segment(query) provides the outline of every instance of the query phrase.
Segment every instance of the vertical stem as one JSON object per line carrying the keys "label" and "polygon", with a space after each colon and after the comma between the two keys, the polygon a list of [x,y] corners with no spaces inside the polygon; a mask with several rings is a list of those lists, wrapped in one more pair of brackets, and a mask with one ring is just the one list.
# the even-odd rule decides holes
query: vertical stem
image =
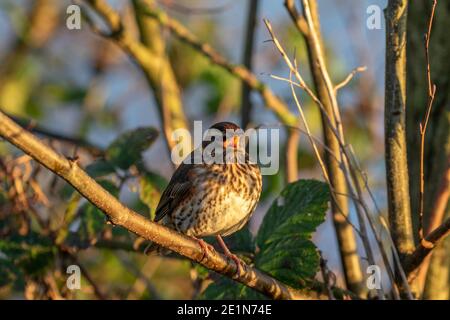
{"label": "vertical stem", "polygon": [[[346,182],[344,174],[340,167],[339,163],[342,162],[342,156],[338,140],[331,127],[325,119],[326,115],[321,111],[322,115],[322,124],[325,143],[328,148],[336,155],[337,159],[334,158],[325,153],[325,157],[331,185],[336,194],[332,203],[332,214],[341,256],[345,278],[348,288],[359,295],[363,294],[365,290],[362,271],[357,249],[356,239],[352,227],[348,222],[349,207],[347,197],[346,199],[347,189]],[[317,1],[302,1],[304,14],[306,19],[312,19],[314,28],[310,26],[307,34],[303,34],[306,41],[308,52],[309,62],[317,95],[332,122],[332,126],[336,128],[340,127],[337,122],[341,121],[335,111],[334,101],[335,97],[330,96],[329,91],[330,81],[326,74],[325,58],[323,52],[323,47],[318,12]]]}
{"label": "vertical stem", "polygon": [[[394,243],[402,260],[415,249],[410,205],[409,186],[407,157],[406,134],[405,122],[406,116],[406,37],[407,15],[407,0],[389,0],[385,13],[386,21],[386,44],[385,97],[385,156],[389,219],[390,229]],[[401,292],[405,290],[400,281],[399,282]]]}
{"label": "vertical stem", "polygon": [[[249,0],[248,13],[245,42],[244,44],[245,46],[243,56],[243,64],[248,70],[252,70],[252,61],[254,42],[254,38],[257,15],[258,7],[258,0]],[[250,86],[246,83],[242,81],[242,95],[241,118],[241,127],[245,129],[251,120],[252,105],[250,97],[251,90]]]}
{"label": "vertical stem", "polygon": [[406,255],[414,250],[414,243],[410,209],[409,186],[405,129],[406,103],[406,34],[407,12],[407,0],[390,0],[385,14],[387,27],[386,34],[386,51],[385,116],[385,141],[387,184],[390,226],[394,242],[401,257]]}
{"label": "vertical stem", "polygon": [[286,178],[287,184],[298,180],[298,148],[300,137],[300,131],[293,128],[288,128],[288,136],[286,144]]}

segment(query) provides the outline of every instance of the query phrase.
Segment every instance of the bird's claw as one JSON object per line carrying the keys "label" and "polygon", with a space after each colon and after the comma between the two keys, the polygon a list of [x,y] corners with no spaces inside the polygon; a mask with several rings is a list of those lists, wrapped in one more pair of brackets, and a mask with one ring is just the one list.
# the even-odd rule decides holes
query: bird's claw
{"label": "bird's claw", "polygon": [[237,268],[236,272],[234,276],[240,277],[239,276],[244,273],[243,262],[234,254],[230,253],[226,253],[226,256],[232,259],[235,263],[237,267]]}
{"label": "bird's claw", "polygon": [[202,261],[207,257],[208,257],[209,253],[210,252],[214,250],[214,247],[211,245],[207,243],[202,239],[196,239],[200,246],[201,246],[203,254],[201,259],[199,260]]}

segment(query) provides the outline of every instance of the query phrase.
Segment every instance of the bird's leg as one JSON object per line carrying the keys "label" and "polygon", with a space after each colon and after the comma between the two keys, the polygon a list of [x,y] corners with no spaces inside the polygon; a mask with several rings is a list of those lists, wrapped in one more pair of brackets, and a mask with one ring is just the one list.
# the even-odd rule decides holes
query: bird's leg
{"label": "bird's leg", "polygon": [[204,261],[202,260],[209,255],[209,252],[214,250],[214,247],[211,245],[205,242],[203,239],[195,238],[201,247],[203,252],[203,253],[202,257],[200,261]]}
{"label": "bird's leg", "polygon": [[242,267],[243,262],[234,254],[230,251],[224,241],[220,235],[217,235],[216,238],[218,242],[222,248],[226,256],[230,258],[236,263],[237,267],[237,275],[239,276],[243,271],[243,265]]}

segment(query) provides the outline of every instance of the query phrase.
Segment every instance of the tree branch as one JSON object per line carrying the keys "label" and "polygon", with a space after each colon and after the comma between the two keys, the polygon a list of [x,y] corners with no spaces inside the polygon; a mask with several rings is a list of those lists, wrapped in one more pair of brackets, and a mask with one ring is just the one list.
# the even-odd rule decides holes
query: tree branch
{"label": "tree branch", "polygon": [[268,108],[271,109],[282,122],[287,125],[295,125],[297,119],[288,108],[284,102],[277,96],[247,68],[242,65],[232,64],[218,52],[208,44],[201,41],[190,31],[186,27],[176,20],[170,17],[165,13],[159,10],[145,6],[141,6],[145,10],[145,14],[152,18],[157,20],[161,25],[169,30],[179,39],[192,47],[201,53],[214,64],[223,68],[236,77],[245,83],[253,90],[257,91],[261,96]]}
{"label": "tree branch", "polygon": [[429,44],[434,16],[437,3],[437,0],[434,0],[429,21],[427,34],[426,32],[425,37],[425,47],[426,67],[426,71],[428,82],[428,100],[425,115],[419,126],[419,130],[421,142],[420,147],[420,175],[419,198],[419,226],[418,230],[419,240],[422,241],[424,236],[423,231],[424,200],[425,185],[424,178],[424,165],[425,143],[425,138],[427,127],[433,104],[434,99],[436,94],[436,85],[432,82],[431,75],[430,65],[429,50]]}
{"label": "tree branch", "polygon": [[22,128],[0,111],[0,136],[4,138],[73,186],[76,190],[94,205],[103,211],[112,224],[121,226],[145,239],[156,243],[196,262],[211,270],[233,279],[274,299],[305,299],[326,298],[326,295],[317,295],[309,290],[297,290],[256,269],[244,264],[241,274],[237,275],[237,267],[234,261],[215,251],[210,252],[208,256],[204,257],[203,251],[198,242],[187,236],[148,220],[125,206],[98,184],[81,169],[76,162],[65,158],[58,154],[31,134]]}
{"label": "tree branch", "polygon": [[405,131],[406,103],[406,33],[407,11],[407,0],[389,0],[386,12],[386,51],[385,114],[385,128],[386,170],[390,227],[393,239],[401,258],[406,256],[414,250],[414,241],[410,205],[406,138]]}
{"label": "tree branch", "polygon": [[424,238],[414,251],[410,255],[405,258],[404,266],[405,272],[411,276],[414,271],[418,269],[427,257],[432,251],[444,238],[450,234],[450,218],[447,218],[442,224]]}

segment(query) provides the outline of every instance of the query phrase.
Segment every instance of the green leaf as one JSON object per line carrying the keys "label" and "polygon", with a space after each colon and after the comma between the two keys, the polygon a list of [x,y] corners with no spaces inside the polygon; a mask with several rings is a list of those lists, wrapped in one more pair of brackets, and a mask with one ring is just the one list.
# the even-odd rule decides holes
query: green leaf
{"label": "green leaf", "polygon": [[243,252],[250,253],[254,253],[255,249],[255,243],[252,235],[249,230],[248,226],[244,226],[242,229],[236,232],[229,236],[224,238],[225,243],[232,252],[237,253]]}
{"label": "green leaf", "polygon": [[235,94],[239,89],[239,82],[227,72],[222,69],[213,66],[205,70],[199,77],[200,82],[208,86],[208,94],[206,103],[207,111],[211,114],[217,113],[220,107],[225,105],[231,108],[239,105],[239,95]]}
{"label": "green leaf", "polygon": [[[314,244],[310,239],[314,231],[325,219],[325,213],[328,208],[329,192],[327,184],[313,180],[301,180],[288,185],[274,202],[265,216],[256,238],[256,242],[259,248],[254,263],[256,267],[270,274],[281,281],[294,287],[300,288],[308,285],[307,281],[314,277],[319,267],[319,258],[317,250]],[[241,284],[235,282],[225,277],[220,277],[209,285],[199,299],[266,299],[263,295]],[[236,248],[244,248],[248,251],[254,252],[254,242],[247,227],[226,239],[232,244],[236,243],[238,247],[231,247],[233,251],[240,250]]]}
{"label": "green leaf", "polygon": [[11,260],[4,256],[3,256],[0,251],[0,288],[11,283],[13,283],[19,280],[22,276],[22,274],[18,268],[13,264]]}
{"label": "green leaf", "polygon": [[256,238],[256,243],[260,249],[255,258],[255,265],[260,269],[269,273],[279,280],[296,287],[301,287],[305,285],[305,281],[315,276],[319,266],[319,257],[315,246],[310,240],[313,232],[325,219],[325,214],[328,208],[329,192],[327,184],[314,180],[300,180],[288,185],[274,202],[265,216]]}
{"label": "green leaf", "polygon": [[24,276],[31,276],[41,274],[49,265],[53,263],[55,254],[55,249],[52,245],[50,239],[41,236],[35,233],[31,232],[27,235],[23,236],[16,234],[11,235],[4,239],[0,239],[0,287],[11,283],[22,282]]}
{"label": "green leaf", "polygon": [[212,300],[225,300],[223,299],[234,300],[242,299],[249,300],[257,300],[266,299],[263,295],[244,285],[236,282],[228,278],[222,276],[209,285],[200,296],[199,299]]}
{"label": "green leaf", "polygon": [[154,142],[159,132],[155,129],[150,127],[141,127],[121,134],[117,139],[112,142],[105,152],[106,158],[110,163],[124,170],[128,169],[132,165],[140,160],[142,152],[146,150]]}
{"label": "green leaf", "polygon": [[87,91],[86,88],[80,87],[74,87],[73,85],[69,86],[59,84],[57,85],[48,85],[42,88],[43,94],[48,96],[58,102],[81,102],[86,96]]}
{"label": "green leaf", "polygon": [[161,190],[158,186],[154,179],[154,177],[150,174],[146,173],[140,177],[139,182],[140,186],[139,191],[139,197],[142,202],[149,208],[149,215],[152,221],[154,219],[156,208],[159,202],[161,195]]}
{"label": "green leaf", "polygon": [[105,176],[115,172],[115,169],[113,165],[109,162],[103,159],[96,160],[98,161],[93,162],[86,167],[86,171],[92,178],[96,178]]}
{"label": "green leaf", "polygon": [[[97,238],[100,232],[104,230],[106,217],[104,213],[90,202],[86,202],[80,209],[81,215],[81,227],[79,233],[81,240],[89,243],[93,240]],[[118,188],[115,184],[108,180],[98,180],[97,182],[104,188],[114,196],[117,197],[119,192]]]}

